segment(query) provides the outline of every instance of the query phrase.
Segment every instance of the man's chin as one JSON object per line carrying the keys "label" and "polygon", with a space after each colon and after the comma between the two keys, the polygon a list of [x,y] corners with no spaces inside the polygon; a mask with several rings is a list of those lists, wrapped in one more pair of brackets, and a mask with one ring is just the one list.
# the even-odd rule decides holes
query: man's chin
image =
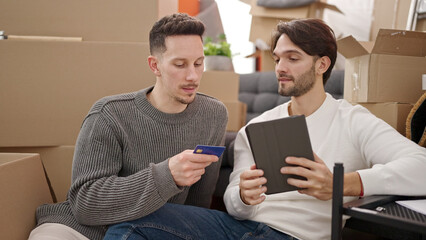
{"label": "man's chin", "polygon": [[183,104],[189,104],[193,102],[195,98],[195,94],[193,95],[181,98],[178,98],[177,101]]}

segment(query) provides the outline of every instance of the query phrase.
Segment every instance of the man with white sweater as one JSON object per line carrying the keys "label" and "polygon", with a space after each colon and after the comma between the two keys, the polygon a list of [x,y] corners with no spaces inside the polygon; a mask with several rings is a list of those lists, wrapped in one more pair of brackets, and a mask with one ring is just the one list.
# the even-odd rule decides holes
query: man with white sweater
{"label": "man with white sweater", "polygon": [[[425,195],[426,169],[426,150],[403,136],[383,121],[377,118],[360,105],[354,106],[344,100],[337,100],[325,92],[324,86],[335,63],[337,48],[333,32],[329,27],[319,20],[310,19],[279,23],[272,42],[272,54],[276,64],[275,70],[279,85],[279,93],[284,96],[290,96],[292,100],[264,113],[249,123],[261,122],[296,115],[305,115],[310,138],[315,157],[314,161],[302,158],[290,157],[282,160],[296,167],[285,167],[281,169],[281,174],[295,174],[304,177],[308,180],[288,179],[288,183],[305,190],[265,195],[267,179],[263,177],[263,170],[256,169],[244,127],[239,131],[234,147],[235,158],[233,171],[224,198],[228,213],[240,219],[248,219],[264,223],[277,230],[300,239],[330,239],[331,229],[332,169],[335,162],[342,162],[345,168],[344,183],[344,196],[352,196],[356,197],[377,194],[416,195]],[[349,201],[354,198],[349,197],[344,200]]]}

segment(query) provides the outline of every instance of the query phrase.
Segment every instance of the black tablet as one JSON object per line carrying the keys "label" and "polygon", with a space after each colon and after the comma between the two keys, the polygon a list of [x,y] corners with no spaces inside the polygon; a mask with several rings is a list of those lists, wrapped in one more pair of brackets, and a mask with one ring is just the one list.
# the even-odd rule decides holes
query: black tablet
{"label": "black tablet", "polygon": [[288,178],[306,179],[304,177],[293,175],[285,175],[280,173],[280,169],[288,164],[284,161],[287,156],[299,157],[303,157],[314,161],[314,158],[305,117],[304,115],[299,115],[268,121],[249,124],[245,129],[250,145],[251,149],[257,168],[264,170],[264,176],[267,180],[266,186],[267,190],[266,194],[270,194],[283,192],[297,190],[298,188],[287,183]]}

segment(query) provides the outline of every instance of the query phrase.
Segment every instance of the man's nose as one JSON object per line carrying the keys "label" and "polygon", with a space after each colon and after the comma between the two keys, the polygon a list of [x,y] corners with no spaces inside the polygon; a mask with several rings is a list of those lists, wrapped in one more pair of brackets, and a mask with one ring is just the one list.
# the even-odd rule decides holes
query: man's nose
{"label": "man's nose", "polygon": [[197,72],[195,67],[194,66],[190,66],[192,67],[189,67],[187,73],[186,80],[191,81],[193,81],[197,79]]}
{"label": "man's nose", "polygon": [[288,67],[286,63],[284,63],[286,62],[282,60],[278,60],[278,62],[276,62],[275,68],[276,72],[283,72],[287,73],[288,71]]}

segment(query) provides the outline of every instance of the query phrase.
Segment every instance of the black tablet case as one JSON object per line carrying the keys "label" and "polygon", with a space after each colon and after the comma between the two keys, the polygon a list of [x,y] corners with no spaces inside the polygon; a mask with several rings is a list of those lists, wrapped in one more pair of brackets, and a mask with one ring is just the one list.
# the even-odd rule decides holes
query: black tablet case
{"label": "black tablet case", "polygon": [[298,188],[287,184],[287,178],[305,179],[304,177],[293,175],[284,175],[280,173],[281,167],[288,165],[284,159],[289,156],[300,157],[304,157],[314,161],[313,153],[307,128],[305,116],[301,115],[299,116],[294,116],[268,121],[249,124],[245,129],[257,168],[264,170],[264,175],[267,180],[266,186],[267,190],[266,194],[270,194],[297,190]]}

